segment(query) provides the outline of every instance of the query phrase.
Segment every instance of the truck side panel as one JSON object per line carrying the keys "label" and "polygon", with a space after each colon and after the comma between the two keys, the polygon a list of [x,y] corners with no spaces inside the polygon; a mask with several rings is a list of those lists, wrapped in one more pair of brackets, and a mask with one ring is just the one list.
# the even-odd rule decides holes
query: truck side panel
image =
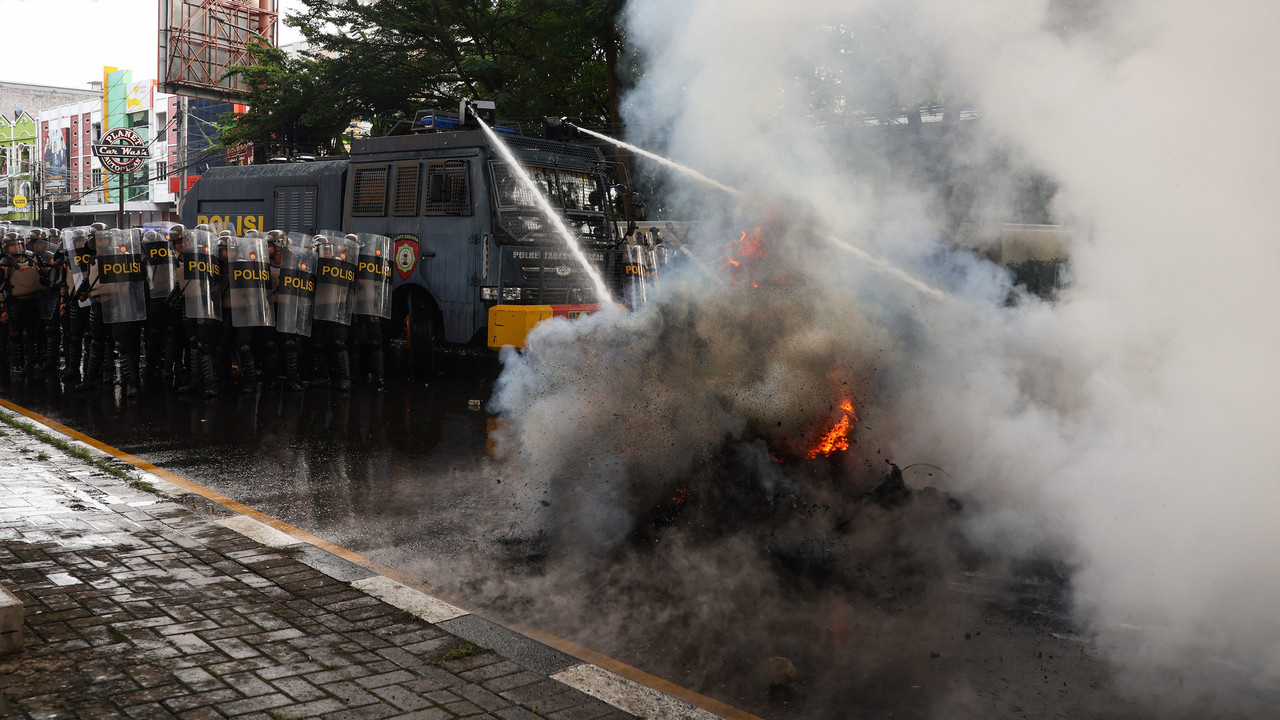
{"label": "truck side panel", "polygon": [[266,231],[275,229],[312,234],[322,227],[343,227],[342,203],[347,164],[345,160],[323,162],[212,168],[193,186],[183,199],[180,210],[181,221],[190,228],[198,224],[209,224],[214,230],[229,229],[241,235],[246,230]]}
{"label": "truck side panel", "polygon": [[[486,318],[477,296],[485,273],[483,242],[489,230],[488,194],[480,154],[473,148],[431,152],[401,152],[392,157],[366,156],[353,161],[344,206],[350,231],[385,234],[398,243],[410,240],[417,245],[417,259],[403,280],[399,271],[393,278],[393,292],[406,284],[420,285],[430,294],[441,314],[443,341],[458,344],[470,342],[485,327]],[[397,270],[406,270],[397,263]]]}

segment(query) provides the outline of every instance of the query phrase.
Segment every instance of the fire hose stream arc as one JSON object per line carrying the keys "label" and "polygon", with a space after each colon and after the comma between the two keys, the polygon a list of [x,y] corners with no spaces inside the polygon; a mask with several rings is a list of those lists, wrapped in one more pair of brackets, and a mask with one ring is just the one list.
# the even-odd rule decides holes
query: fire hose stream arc
{"label": "fire hose stream arc", "polygon": [[[818,234],[838,249],[848,253],[870,265],[875,269],[891,276],[907,284],[925,295],[941,301],[947,296],[944,292],[923,282],[885,260],[854,246],[829,232],[822,232]],[[694,169],[631,144],[571,123],[565,123],[571,127],[591,137],[602,140],[642,156],[724,192],[739,200],[746,200],[746,194],[742,191],[715,180]]]}
{"label": "fire hose stream arc", "polygon": [[473,114],[472,116],[508,164],[519,180],[531,193],[539,208],[553,225],[564,241],[566,245],[591,279],[602,306],[612,302],[612,296],[598,270],[591,264],[574,235],[568,229],[563,220],[555,210],[511,150],[491,128],[481,119]]}

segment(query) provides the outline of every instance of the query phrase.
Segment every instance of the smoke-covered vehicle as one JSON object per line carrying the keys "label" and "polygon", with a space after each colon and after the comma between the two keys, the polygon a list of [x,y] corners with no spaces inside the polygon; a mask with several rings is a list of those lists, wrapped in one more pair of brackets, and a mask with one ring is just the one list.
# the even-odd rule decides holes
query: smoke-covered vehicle
{"label": "smoke-covered vehicle", "polygon": [[[247,230],[279,229],[312,235],[322,228],[341,228],[344,232],[378,234],[392,238],[391,324],[405,337],[415,367],[425,367],[438,347],[522,347],[526,333],[538,322],[552,316],[572,317],[597,311],[600,301],[591,278],[509,167],[464,105],[461,120],[434,114],[418,117],[408,134],[354,140],[348,159],[212,168],[188,192],[179,211],[188,228],[203,223],[241,235]],[[520,136],[495,128],[557,210],[617,298],[624,264],[610,207],[604,157],[595,146]]]}

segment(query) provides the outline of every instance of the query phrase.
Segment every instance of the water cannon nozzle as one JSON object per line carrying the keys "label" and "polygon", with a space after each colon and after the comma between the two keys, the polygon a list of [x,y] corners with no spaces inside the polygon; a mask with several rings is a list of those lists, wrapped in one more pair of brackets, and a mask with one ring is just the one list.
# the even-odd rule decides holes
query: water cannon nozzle
{"label": "water cannon nozzle", "polygon": [[464,128],[474,128],[479,127],[479,122],[483,122],[486,126],[493,127],[496,123],[496,106],[493,101],[481,100],[469,100],[463,99],[460,104],[459,121]]}
{"label": "water cannon nozzle", "polygon": [[557,141],[567,141],[576,139],[580,136],[579,126],[582,122],[581,118],[575,117],[546,117],[544,121],[545,135],[546,139]]}

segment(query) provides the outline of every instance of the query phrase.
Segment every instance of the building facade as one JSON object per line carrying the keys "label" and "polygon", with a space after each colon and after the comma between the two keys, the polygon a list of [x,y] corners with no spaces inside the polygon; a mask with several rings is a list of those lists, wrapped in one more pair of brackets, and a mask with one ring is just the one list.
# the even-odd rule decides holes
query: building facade
{"label": "building facade", "polygon": [[101,93],[96,89],[75,89],[7,82],[0,82],[0,218],[31,224],[46,224],[43,186],[46,163],[42,154],[43,145],[39,136],[38,117],[44,110],[63,104],[92,99]]}

